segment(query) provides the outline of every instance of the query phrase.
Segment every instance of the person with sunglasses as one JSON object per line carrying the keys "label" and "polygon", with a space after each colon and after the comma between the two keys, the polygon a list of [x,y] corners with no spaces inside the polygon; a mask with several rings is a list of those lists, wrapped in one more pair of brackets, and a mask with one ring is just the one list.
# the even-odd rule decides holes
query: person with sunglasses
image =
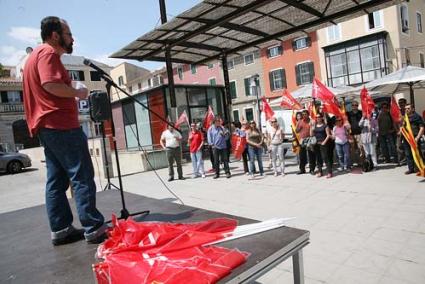
{"label": "person with sunglasses", "polygon": [[328,152],[328,143],[331,139],[332,136],[329,128],[325,122],[322,114],[318,113],[316,116],[316,120],[311,127],[311,131],[310,135],[315,136],[317,141],[313,148],[315,155],[316,159],[316,163],[318,167],[318,171],[316,175],[317,177],[321,177],[323,174],[322,168],[323,166],[323,161],[325,162],[327,170],[327,178],[332,178],[332,165],[333,161],[332,157],[329,157]]}
{"label": "person with sunglasses", "polygon": [[[278,123],[277,118],[273,117],[270,121],[271,127],[270,131],[267,133],[268,137],[269,145],[271,153],[271,159],[275,178],[279,173],[279,168],[280,168],[281,177],[285,176],[285,168],[284,151],[283,142],[285,135],[283,130]],[[277,162],[277,158],[279,158],[280,162],[279,166],[278,166]]]}

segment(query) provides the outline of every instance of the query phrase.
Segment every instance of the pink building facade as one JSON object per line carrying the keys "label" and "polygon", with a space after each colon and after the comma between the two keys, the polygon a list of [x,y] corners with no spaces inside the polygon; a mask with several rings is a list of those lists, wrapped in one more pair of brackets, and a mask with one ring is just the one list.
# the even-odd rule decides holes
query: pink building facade
{"label": "pink building facade", "polygon": [[[173,68],[173,75],[175,84],[189,84],[212,85],[224,85],[223,74],[220,62],[215,62],[205,65],[194,65],[184,64],[178,65]],[[167,74],[166,70],[162,75],[164,79],[164,83],[168,84]]]}

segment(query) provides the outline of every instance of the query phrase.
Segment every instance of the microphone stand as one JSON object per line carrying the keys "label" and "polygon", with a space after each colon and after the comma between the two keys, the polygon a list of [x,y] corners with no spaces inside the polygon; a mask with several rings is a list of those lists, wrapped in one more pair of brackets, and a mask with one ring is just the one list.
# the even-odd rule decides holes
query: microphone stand
{"label": "microphone stand", "polygon": [[[106,87],[108,99],[111,105],[111,97],[110,92],[112,86],[119,90],[123,93],[134,102],[140,105],[164,122],[168,125],[173,127],[177,131],[181,134],[181,131],[168,121],[152,110],[147,106],[136,99],[116,84],[112,79],[109,74],[88,60],[83,60],[85,65],[89,66],[99,72],[100,77],[106,81]],[[119,188],[121,199],[122,206],[120,219],[126,219],[130,216],[139,215],[146,215],[151,212],[148,210],[130,214],[126,207],[123,189],[121,172],[120,167],[117,147],[115,135],[115,127],[113,117],[111,112],[111,123],[113,142],[115,157],[117,166],[117,170],[119,183]]]}

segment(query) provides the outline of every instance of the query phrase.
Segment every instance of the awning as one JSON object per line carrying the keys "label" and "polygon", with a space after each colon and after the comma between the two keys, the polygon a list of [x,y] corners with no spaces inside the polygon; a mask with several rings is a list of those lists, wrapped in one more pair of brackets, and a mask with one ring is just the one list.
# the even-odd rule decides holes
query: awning
{"label": "awning", "polygon": [[144,61],[165,61],[165,50],[170,48],[172,61],[178,63],[202,63],[215,59],[224,54],[229,55],[238,54],[239,51],[260,48],[266,43],[271,45],[288,39],[304,36],[308,33],[327,26],[363,15],[402,2],[398,0],[272,0],[206,0],[179,15],[165,24],[140,37],[120,50],[111,55],[111,57]]}

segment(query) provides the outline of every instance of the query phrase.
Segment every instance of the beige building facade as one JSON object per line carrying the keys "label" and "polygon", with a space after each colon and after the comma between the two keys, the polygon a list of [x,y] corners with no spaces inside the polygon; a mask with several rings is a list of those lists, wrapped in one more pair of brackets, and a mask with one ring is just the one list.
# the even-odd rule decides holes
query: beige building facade
{"label": "beige building facade", "polygon": [[[424,27],[425,5],[425,0],[411,0],[348,21],[319,30],[318,35],[322,79],[330,86],[334,87],[344,85],[359,86],[409,65],[424,67],[425,41]],[[425,90],[416,90],[415,97],[416,110],[421,113],[425,108]],[[397,98],[404,97],[409,101],[409,92],[407,90],[396,94]]]}

